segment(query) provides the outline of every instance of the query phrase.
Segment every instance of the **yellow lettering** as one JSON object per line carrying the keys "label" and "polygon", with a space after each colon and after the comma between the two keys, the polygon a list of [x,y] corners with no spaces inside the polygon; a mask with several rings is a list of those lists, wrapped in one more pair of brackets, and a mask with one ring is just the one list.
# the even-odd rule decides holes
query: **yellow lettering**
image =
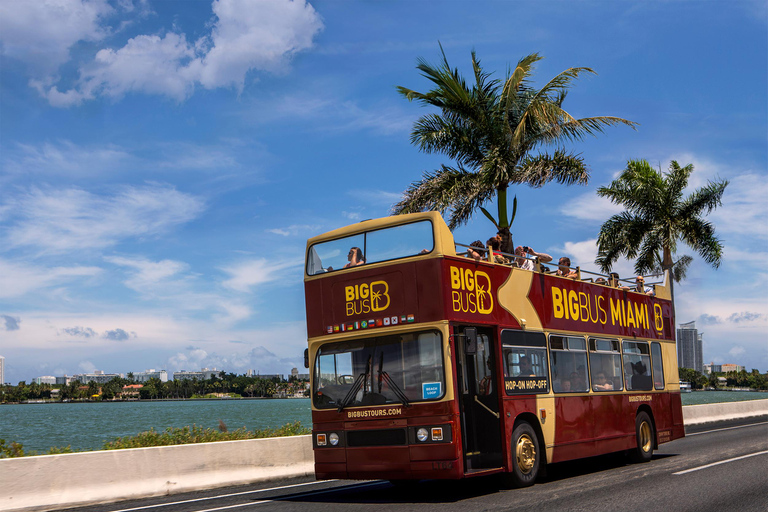
{"label": "yellow lettering", "polygon": [[562,294],[559,288],[553,286],[551,290],[552,295],[553,307],[553,313],[555,318],[563,318],[564,315],[563,300]]}
{"label": "yellow lettering", "polygon": [[461,309],[461,294],[457,291],[452,291],[453,312],[454,311],[460,311]]}
{"label": "yellow lettering", "polygon": [[614,303],[613,298],[609,298],[610,302],[611,316],[612,325],[617,325],[617,319],[619,327],[624,325],[622,317],[622,313],[621,302],[622,301],[618,300]]}
{"label": "yellow lettering", "polygon": [[364,283],[360,285],[360,299],[364,299],[368,298],[369,294],[369,288],[368,284]]}
{"label": "yellow lettering", "polygon": [[587,294],[583,292],[579,292],[579,302],[580,316],[583,322],[590,320],[589,302]]}
{"label": "yellow lettering", "polygon": [[626,308],[626,326],[629,327],[636,327],[633,311],[632,304],[628,302],[627,301]]}
{"label": "yellow lettering", "polygon": [[597,306],[600,314],[601,312],[602,314],[602,319],[600,319],[600,315],[598,313],[598,318],[600,322],[604,325],[607,323],[607,313],[602,303],[604,301],[604,297],[600,295],[597,299]]}
{"label": "yellow lettering", "polygon": [[635,319],[638,327],[646,328],[647,320],[646,314],[646,310],[644,309],[642,304],[635,303],[634,307],[635,311]]}
{"label": "yellow lettering", "polygon": [[571,290],[568,294],[568,304],[570,311],[571,318],[574,320],[579,320],[579,307],[578,296],[575,291]]}
{"label": "yellow lettering", "polygon": [[473,291],[475,286],[473,271],[470,269],[465,269],[465,289],[468,291]]}
{"label": "yellow lettering", "polygon": [[451,279],[451,285],[452,289],[460,289],[461,287],[460,274],[460,270],[456,267],[450,267]]}
{"label": "yellow lettering", "polygon": [[347,302],[346,305],[346,316],[350,316],[354,314],[354,303],[352,302]]}
{"label": "yellow lettering", "polygon": [[354,287],[350,286],[346,286],[348,287],[345,287],[345,292],[346,300],[347,302],[351,301],[355,299]]}

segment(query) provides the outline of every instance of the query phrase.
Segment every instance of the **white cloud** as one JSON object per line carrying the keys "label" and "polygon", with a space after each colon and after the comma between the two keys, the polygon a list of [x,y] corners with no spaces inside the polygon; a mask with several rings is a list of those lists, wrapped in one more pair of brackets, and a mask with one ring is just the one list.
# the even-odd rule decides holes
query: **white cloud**
{"label": "white cloud", "polygon": [[174,226],[190,221],[203,210],[203,201],[193,196],[182,193],[170,187],[157,185],[148,185],[142,188],[126,187],[112,196],[99,196],[80,189],[46,190],[35,189],[8,202],[13,207],[16,222],[9,227],[5,237],[6,247],[36,247],[46,252],[63,252],[88,248],[103,248],[114,244],[127,237],[152,236],[165,232]]}
{"label": "white cloud", "polygon": [[294,261],[273,263],[265,259],[255,259],[221,269],[233,277],[221,283],[226,287],[238,291],[245,292],[249,292],[252,287],[271,282],[280,279],[283,275],[283,271],[289,268],[300,266],[300,262]]}
{"label": "white cloud", "polygon": [[614,215],[620,213],[625,209],[622,206],[613,204],[609,199],[596,196],[598,195],[593,191],[581,195],[565,203],[560,210],[561,214],[575,218],[579,220],[601,224]]}
{"label": "white cloud", "polygon": [[318,231],[320,227],[316,225],[303,225],[296,224],[283,228],[278,228],[268,229],[264,231],[286,237],[291,236],[297,236],[301,233],[314,233]]}
{"label": "white cloud", "polygon": [[38,146],[26,144],[19,144],[4,166],[5,170],[18,174],[41,173],[71,177],[87,177],[97,175],[106,171],[112,171],[117,167],[130,158],[129,153],[119,147],[112,145],[103,147],[87,148],[76,145],[69,141],[64,140],[54,144],[46,142]]}
{"label": "white cloud", "polygon": [[265,2],[252,2],[244,0],[215,0],[212,5],[215,21],[210,34],[193,43],[188,41],[183,33],[169,32],[162,35],[138,35],[132,38],[120,49],[104,48],[97,52],[93,61],[80,67],[80,77],[72,89],[61,91],[55,80],[49,76],[31,82],[52,105],[62,107],[75,105],[98,96],[117,98],[131,92],[163,95],[181,102],[192,94],[197,83],[208,89],[231,86],[242,92],[248,73],[254,70],[274,73],[284,71],[291,57],[298,52],[310,48],[314,37],[323,27],[321,19],[313,7],[303,0],[284,0]]}
{"label": "white cloud", "polygon": [[54,73],[60,65],[70,58],[69,51],[72,45],[79,41],[99,41],[108,34],[108,28],[103,26],[104,18],[114,11],[105,0],[36,0],[34,1],[8,1],[0,2],[0,39],[4,55],[22,60],[36,72],[45,74]]}
{"label": "white cloud", "polygon": [[17,298],[37,290],[59,285],[66,282],[71,282],[95,276],[101,272],[101,268],[80,266],[68,267],[38,267],[6,260],[0,259],[0,299]]}
{"label": "white cloud", "polygon": [[716,233],[726,239],[732,235],[744,237],[768,239],[768,200],[768,183],[763,175],[751,174],[743,174],[731,178],[722,199],[723,205],[709,215],[709,219],[716,225]]}
{"label": "white cloud", "polygon": [[211,36],[212,47],[202,59],[193,63],[190,67],[199,69],[199,80],[203,86],[210,89],[225,86],[234,86],[241,90],[248,70],[280,71],[292,55],[312,46],[312,39],[323,27],[321,19],[312,6],[302,0],[289,0],[253,3],[246,0],[221,0],[213,3],[213,10],[218,19],[213,28]]}
{"label": "white cloud", "polygon": [[136,291],[145,292],[159,286],[167,284],[168,278],[172,277],[189,269],[186,263],[171,260],[151,261],[141,258],[136,259],[121,257],[106,257],[105,260],[116,265],[128,267],[134,270],[130,278],[124,282],[126,286]]}

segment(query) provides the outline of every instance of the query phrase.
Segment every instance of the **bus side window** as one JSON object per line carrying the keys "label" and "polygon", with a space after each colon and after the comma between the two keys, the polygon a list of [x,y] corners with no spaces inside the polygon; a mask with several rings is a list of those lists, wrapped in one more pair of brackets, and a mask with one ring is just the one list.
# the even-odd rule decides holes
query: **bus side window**
{"label": "bus side window", "polygon": [[653,370],[654,388],[658,390],[665,388],[664,379],[661,345],[659,342],[651,342],[651,348],[652,364]]}

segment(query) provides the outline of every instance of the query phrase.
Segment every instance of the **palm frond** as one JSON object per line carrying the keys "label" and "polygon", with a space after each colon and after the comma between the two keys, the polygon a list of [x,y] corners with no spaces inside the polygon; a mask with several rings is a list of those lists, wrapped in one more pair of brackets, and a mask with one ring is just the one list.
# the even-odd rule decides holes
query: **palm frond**
{"label": "palm frond", "polygon": [[565,185],[578,184],[587,185],[590,175],[589,170],[580,155],[568,154],[558,149],[553,155],[541,154],[531,157],[526,157],[522,162],[511,178],[510,182],[525,184],[535,188],[540,187],[549,182],[554,181]]}

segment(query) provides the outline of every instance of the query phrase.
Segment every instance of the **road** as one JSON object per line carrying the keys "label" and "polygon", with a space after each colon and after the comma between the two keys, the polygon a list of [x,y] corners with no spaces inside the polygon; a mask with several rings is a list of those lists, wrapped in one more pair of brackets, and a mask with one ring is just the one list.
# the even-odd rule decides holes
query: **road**
{"label": "road", "polygon": [[396,488],[385,481],[356,482],[339,480],[320,482],[305,478],[266,483],[72,509],[78,512],[154,512],[273,511],[332,512],[373,511],[464,512],[480,510],[529,511],[674,511],[730,510],[765,512],[768,508],[768,416],[754,419],[714,423],[688,428],[686,438],[662,445],[648,464],[629,464],[623,456],[611,455],[551,465],[546,475],[531,488],[512,490],[500,489],[497,480],[491,477],[454,482],[424,481],[408,489]]}

